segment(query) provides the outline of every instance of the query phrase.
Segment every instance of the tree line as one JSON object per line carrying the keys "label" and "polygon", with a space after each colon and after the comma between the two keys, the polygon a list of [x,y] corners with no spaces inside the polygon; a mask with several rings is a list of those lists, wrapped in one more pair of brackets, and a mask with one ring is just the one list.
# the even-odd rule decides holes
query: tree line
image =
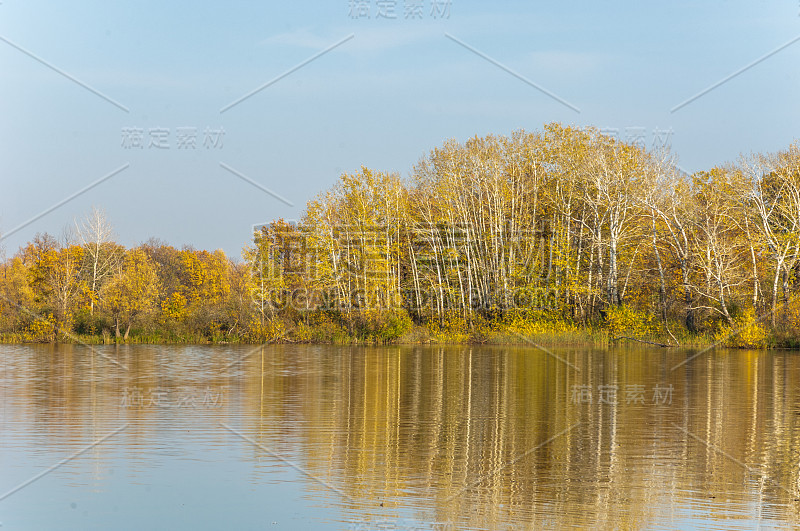
{"label": "tree line", "polygon": [[221,250],[211,252],[185,247],[181,251],[154,238],[130,250],[113,241],[112,227],[101,210],[93,209],[90,215],[66,230],[60,239],[48,234],[38,234],[12,257],[3,262],[0,283],[0,329],[8,340],[37,341],[74,340],[83,336],[113,336],[127,341],[133,329],[140,336],[161,340],[224,340],[225,336],[238,336],[245,326],[250,301],[247,289],[247,266],[230,261]]}
{"label": "tree line", "polygon": [[418,161],[409,178],[366,168],[341,176],[335,185],[309,201],[299,221],[276,220],[257,229],[237,262],[222,253],[181,249],[153,240],[129,250],[113,242],[110,226],[100,211],[94,211],[59,240],[41,234],[2,264],[0,330],[8,337],[54,341],[60,330],[83,335],[135,336],[166,340],[262,341],[266,340],[323,341],[420,339],[490,339],[494,336],[581,330],[606,331],[609,336],[663,337],[671,344],[690,342],[692,337],[722,338],[739,346],[795,345],[800,316],[796,284],[800,267],[800,147],[796,142],[778,153],[745,155],[733,162],[686,176],[668,152],[653,151],[603,135],[597,130],[553,123],[538,131],[446,142]]}

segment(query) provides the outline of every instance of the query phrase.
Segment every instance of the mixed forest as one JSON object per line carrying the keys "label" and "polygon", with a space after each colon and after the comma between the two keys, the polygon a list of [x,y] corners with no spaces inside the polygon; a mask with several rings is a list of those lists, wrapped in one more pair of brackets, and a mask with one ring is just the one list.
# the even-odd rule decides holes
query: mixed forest
{"label": "mixed forest", "polygon": [[0,256],[0,338],[5,341],[160,342],[524,342],[612,342],[638,339],[670,345],[721,344],[744,347],[800,347],[800,146],[796,142],[778,153],[742,155],[739,160],[688,175],[681,172],[669,152],[653,151],[606,136],[595,129],[548,124],[540,131],[445,142],[420,160],[408,178],[367,168],[341,176],[335,185],[308,202],[299,221],[276,220],[256,230],[240,258],[186,247],[179,249],[154,239],[129,249],[115,242],[113,229],[103,212],[96,209],[57,236],[38,234],[11,257]]}

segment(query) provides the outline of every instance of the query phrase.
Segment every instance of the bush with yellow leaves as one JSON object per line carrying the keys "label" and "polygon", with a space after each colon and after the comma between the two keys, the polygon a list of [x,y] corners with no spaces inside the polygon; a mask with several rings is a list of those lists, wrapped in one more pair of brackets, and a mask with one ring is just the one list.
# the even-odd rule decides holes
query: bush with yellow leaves
{"label": "bush with yellow leaves", "polygon": [[284,338],[286,334],[286,327],[284,322],[279,318],[275,318],[271,319],[266,319],[262,324],[260,321],[253,319],[250,323],[249,328],[251,339],[261,342],[273,342],[278,341]]}
{"label": "bush with yellow leaves", "polygon": [[53,342],[56,340],[57,332],[57,324],[55,319],[52,315],[48,315],[42,318],[33,319],[26,327],[24,333],[25,341],[38,342]]}
{"label": "bush with yellow leaves", "polygon": [[654,321],[653,314],[637,310],[627,305],[613,306],[607,307],[606,314],[606,327],[611,338],[624,337],[641,338],[657,332],[658,326]]}
{"label": "bush with yellow leaves", "polygon": [[508,311],[505,317],[505,330],[510,333],[533,337],[533,336],[566,333],[570,333],[578,330],[580,328],[575,323],[566,321],[554,311],[539,309],[513,309]]}
{"label": "bush with yellow leaves", "polygon": [[768,335],[760,319],[756,318],[755,311],[753,308],[747,308],[739,317],[735,319],[733,326],[727,325],[722,325],[715,334],[715,340],[722,343],[725,346],[733,348],[762,348],[766,346]]}
{"label": "bush with yellow leaves", "polygon": [[462,313],[458,310],[445,310],[441,319],[431,319],[427,324],[429,330],[432,337],[439,343],[465,343],[469,337],[469,327],[467,322]]}

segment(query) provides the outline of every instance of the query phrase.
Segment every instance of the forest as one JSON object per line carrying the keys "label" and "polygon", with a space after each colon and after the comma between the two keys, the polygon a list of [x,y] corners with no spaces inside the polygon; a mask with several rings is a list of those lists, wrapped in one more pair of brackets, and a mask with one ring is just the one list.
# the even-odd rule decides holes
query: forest
{"label": "forest", "polygon": [[0,254],[0,340],[7,342],[291,342],[384,343],[388,342],[606,344],[634,339],[676,346],[717,344],[753,348],[800,347],[800,301],[796,300],[800,253],[800,145],[796,142],[776,153],[741,155],[739,159],[687,176],[667,151],[648,150],[601,134],[599,130],[552,123],[537,131],[448,141],[422,158],[407,177],[362,167],[357,173],[341,175],[335,185],[308,202],[300,220],[278,219],[255,230],[240,259],[187,246],[179,249],[155,238],[130,249],[116,243],[113,228],[102,210],[95,209],[56,236],[38,234],[10,258]]}

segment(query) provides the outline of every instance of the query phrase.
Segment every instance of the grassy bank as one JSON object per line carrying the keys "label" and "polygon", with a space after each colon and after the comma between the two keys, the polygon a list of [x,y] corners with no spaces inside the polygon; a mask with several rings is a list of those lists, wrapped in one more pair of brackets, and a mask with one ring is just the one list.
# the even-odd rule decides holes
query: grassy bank
{"label": "grassy bank", "polygon": [[546,347],[568,346],[601,348],[636,344],[702,348],[718,344],[726,347],[771,348],[797,348],[799,343],[794,336],[759,335],[745,329],[745,335],[728,330],[708,331],[693,335],[673,322],[669,328],[643,330],[608,327],[583,327],[574,323],[558,322],[494,322],[482,321],[467,323],[457,322],[408,323],[391,331],[352,329],[330,321],[321,323],[283,322],[263,328],[260,336],[223,333],[209,335],[168,331],[132,330],[128,338],[116,337],[112,334],[65,334],[56,332],[34,338],[28,333],[0,333],[0,343],[81,343],[90,345],[113,344],[241,344],[282,343],[350,345],[372,345],[391,344],[400,345],[433,344],[494,345],[528,345]]}

